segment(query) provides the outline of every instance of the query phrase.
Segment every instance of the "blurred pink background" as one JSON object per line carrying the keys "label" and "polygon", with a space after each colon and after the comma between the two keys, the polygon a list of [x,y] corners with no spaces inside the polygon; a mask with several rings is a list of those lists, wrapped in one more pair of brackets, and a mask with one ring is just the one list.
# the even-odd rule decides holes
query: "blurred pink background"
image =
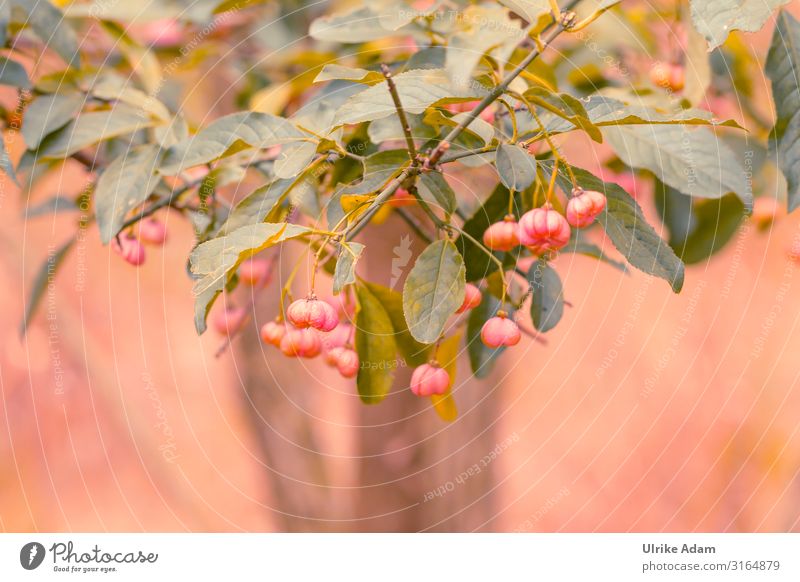
{"label": "blurred pink background", "polygon": [[[783,216],[765,233],[746,223],[734,241],[706,265],[688,267],[684,292],[675,296],[664,282],[633,271],[628,276],[588,258],[563,256],[555,262],[572,306],[544,346],[527,339],[505,356],[488,380],[468,380],[469,364],[462,358],[455,395],[461,414],[456,423],[444,424],[426,402],[415,400],[401,383],[383,404],[368,409],[358,402],[353,383],[339,379],[321,362],[289,361],[272,348],[260,348],[252,326],[221,359],[213,356],[222,340],[210,333],[198,338],[193,330],[191,285],[184,264],[193,240],[185,222],[169,216],[170,240],[164,249],[151,249],[147,264],[133,270],[101,245],[92,227],[49,288],[27,337],[19,339],[18,327],[36,269],[49,250],[66,239],[71,221],[65,216],[21,220],[26,203],[8,179],[0,181],[0,206],[6,218],[0,237],[0,266],[6,299],[0,306],[3,336],[0,366],[0,531],[278,531],[282,530],[603,531],[800,531],[800,456],[798,371],[800,267],[788,251],[800,237],[800,218]],[[361,267],[386,285],[386,260],[402,234],[400,223],[391,221]],[[76,192],[87,179],[75,166],[40,183],[31,200],[41,200],[65,187]],[[274,297],[257,301],[256,319],[262,323],[274,316]],[[641,200],[649,217],[656,217],[648,196]],[[21,146],[5,137],[14,158]]]}

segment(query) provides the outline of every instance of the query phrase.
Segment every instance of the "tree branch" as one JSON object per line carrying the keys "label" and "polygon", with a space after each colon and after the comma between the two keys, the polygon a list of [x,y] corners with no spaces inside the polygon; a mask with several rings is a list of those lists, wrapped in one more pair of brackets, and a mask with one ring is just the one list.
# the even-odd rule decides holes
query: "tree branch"
{"label": "tree branch", "polygon": [[[505,92],[509,86],[555,39],[562,32],[570,27],[574,22],[575,14],[569,11],[581,0],[570,0],[565,7],[565,11],[560,21],[553,21],[544,31],[545,35],[540,47],[533,49],[519,64],[514,70],[510,73],[480,101],[478,105],[470,111],[458,125],[452,129],[448,135],[436,146],[429,156],[428,165],[435,166],[450,146],[461,134],[482,112]],[[527,41],[527,37],[522,42]]]}
{"label": "tree branch", "polygon": [[417,153],[410,127],[406,114],[403,108],[397,88],[392,77],[392,73],[386,64],[381,64],[381,70],[387,82],[388,88],[396,109],[398,116],[405,138],[408,151],[412,164],[416,166],[418,163]]}

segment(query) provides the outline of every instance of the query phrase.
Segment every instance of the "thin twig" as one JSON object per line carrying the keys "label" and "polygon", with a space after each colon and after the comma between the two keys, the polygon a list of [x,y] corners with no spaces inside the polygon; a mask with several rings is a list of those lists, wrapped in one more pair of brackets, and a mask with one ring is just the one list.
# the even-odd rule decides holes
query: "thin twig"
{"label": "thin twig", "polygon": [[389,68],[386,64],[381,64],[381,70],[386,80],[388,88],[397,112],[398,116],[405,138],[409,156],[413,165],[417,166],[418,162],[417,153],[407,116],[404,109],[395,83],[393,79],[392,74]]}
{"label": "thin twig", "polygon": [[343,240],[350,240],[356,236],[369,222],[376,212],[382,207],[404,182],[408,178],[417,174],[419,170],[416,167],[410,166],[402,170],[398,176],[393,180],[375,197],[370,206],[360,218],[344,231],[343,236]]}
{"label": "thin twig", "polygon": [[[554,41],[560,33],[569,28],[574,23],[574,13],[568,12],[581,0],[570,0],[565,7],[561,21],[554,20],[544,31],[545,36],[540,46],[531,51],[519,64],[514,70],[510,73],[479,102],[464,118],[432,151],[428,161],[428,166],[435,166],[449,147],[474,120],[490,105],[506,91],[511,83],[537,58],[541,55],[542,51]],[[520,44],[527,41],[527,37]]]}
{"label": "thin twig", "polygon": [[407,212],[401,208],[394,208],[395,212],[401,217],[417,235],[419,238],[428,243],[432,243],[433,238],[425,232],[421,225]]}

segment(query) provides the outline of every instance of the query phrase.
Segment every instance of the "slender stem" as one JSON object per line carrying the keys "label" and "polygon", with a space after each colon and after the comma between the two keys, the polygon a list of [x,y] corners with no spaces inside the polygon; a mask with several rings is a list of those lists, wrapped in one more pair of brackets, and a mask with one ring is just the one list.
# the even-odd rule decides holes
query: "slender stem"
{"label": "slender stem", "polygon": [[428,243],[432,243],[433,238],[425,232],[420,224],[407,212],[401,208],[395,208],[395,211],[401,218],[415,233],[419,238]]}
{"label": "slender stem", "polygon": [[417,189],[415,185],[409,189],[409,191],[423,210],[429,217],[437,228],[444,228],[447,224],[439,218],[433,211],[424,199],[422,198]]}
{"label": "slender stem", "polygon": [[576,178],[571,167],[560,153],[559,149],[552,140],[550,134],[545,127],[536,111],[534,106],[523,96],[518,97],[524,102],[539,128],[541,134],[551,150],[555,159],[563,164],[569,175],[574,189],[578,186]]}
{"label": "slender stem", "polygon": [[390,70],[386,64],[381,64],[381,70],[386,80],[389,91],[396,109],[401,126],[405,137],[408,153],[411,161],[413,165],[418,165],[418,160],[417,153],[407,116],[401,102],[400,96]]}
{"label": "slender stem", "polygon": [[487,255],[497,266],[503,280],[503,295],[501,303],[505,303],[507,292],[507,282],[505,278],[505,268],[501,260],[499,259],[479,241],[462,229],[453,225],[448,226],[461,234],[468,239]]}
{"label": "slender stem", "polygon": [[[428,164],[433,167],[439,162],[442,156],[449,147],[474,120],[490,105],[506,91],[511,83],[527,68],[558,35],[566,29],[562,21],[554,20],[545,30],[545,36],[540,46],[533,50],[495,87],[482,99],[476,107],[471,110],[457,126],[453,128],[450,132],[434,149],[431,153]],[[570,0],[564,8],[569,11],[581,0]],[[527,37],[520,44],[527,41]]]}
{"label": "slender stem", "polygon": [[548,188],[546,195],[546,202],[549,203],[553,195],[555,188],[556,179],[558,171],[559,160],[558,158],[554,158],[553,172],[552,172]]}
{"label": "slender stem", "polygon": [[385,188],[374,198],[371,205],[361,217],[344,231],[343,235],[343,240],[349,240],[355,237],[369,222],[374,215],[389,199],[392,196],[408,177],[416,175],[419,170],[411,165],[402,170],[396,178],[387,184]]}

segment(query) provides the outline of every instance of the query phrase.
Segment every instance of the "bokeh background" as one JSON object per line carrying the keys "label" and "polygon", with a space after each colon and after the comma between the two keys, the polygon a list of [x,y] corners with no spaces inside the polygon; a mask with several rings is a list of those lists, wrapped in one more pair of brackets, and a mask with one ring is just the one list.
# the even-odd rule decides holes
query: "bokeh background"
{"label": "bokeh background", "polygon": [[[184,270],[193,232],[180,218],[164,215],[171,239],[163,249],[150,249],[147,264],[135,270],[100,245],[96,230],[90,227],[46,291],[40,311],[24,339],[17,332],[36,269],[65,239],[72,224],[63,212],[24,221],[25,208],[57,192],[77,193],[89,179],[76,163],[50,173],[26,199],[4,176],[0,182],[0,276],[4,288],[0,314],[0,531],[800,531],[800,457],[798,369],[800,294],[800,218],[781,216],[765,231],[745,222],[732,243],[707,263],[688,268],[683,293],[675,296],[666,284],[635,271],[626,275],[585,257],[561,256],[554,264],[563,278],[570,307],[545,344],[528,338],[507,354],[487,380],[472,380],[464,357],[455,391],[460,417],[449,425],[407,391],[408,370],[403,370],[393,393],[378,407],[360,405],[352,382],[341,379],[320,361],[289,360],[258,342],[257,325],[275,317],[275,284],[256,297],[252,323],[219,358],[215,354],[224,340],[210,333],[198,338],[193,330],[191,284]],[[360,273],[384,285],[390,282],[390,257],[406,233],[402,222],[390,218],[370,246]],[[199,73],[181,73],[186,109],[198,118],[233,105],[229,100],[194,89]],[[573,141],[563,152],[581,166],[596,167],[607,153]],[[479,198],[487,194],[479,175],[454,175],[461,194]],[[770,38],[768,32],[741,37],[762,59]],[[297,252],[288,247],[279,255],[278,272],[288,274]],[[644,185],[636,192],[649,217],[656,221],[651,194]],[[4,138],[13,158],[21,154],[20,137],[9,133]],[[3,91],[3,103],[13,107],[15,94]]]}

